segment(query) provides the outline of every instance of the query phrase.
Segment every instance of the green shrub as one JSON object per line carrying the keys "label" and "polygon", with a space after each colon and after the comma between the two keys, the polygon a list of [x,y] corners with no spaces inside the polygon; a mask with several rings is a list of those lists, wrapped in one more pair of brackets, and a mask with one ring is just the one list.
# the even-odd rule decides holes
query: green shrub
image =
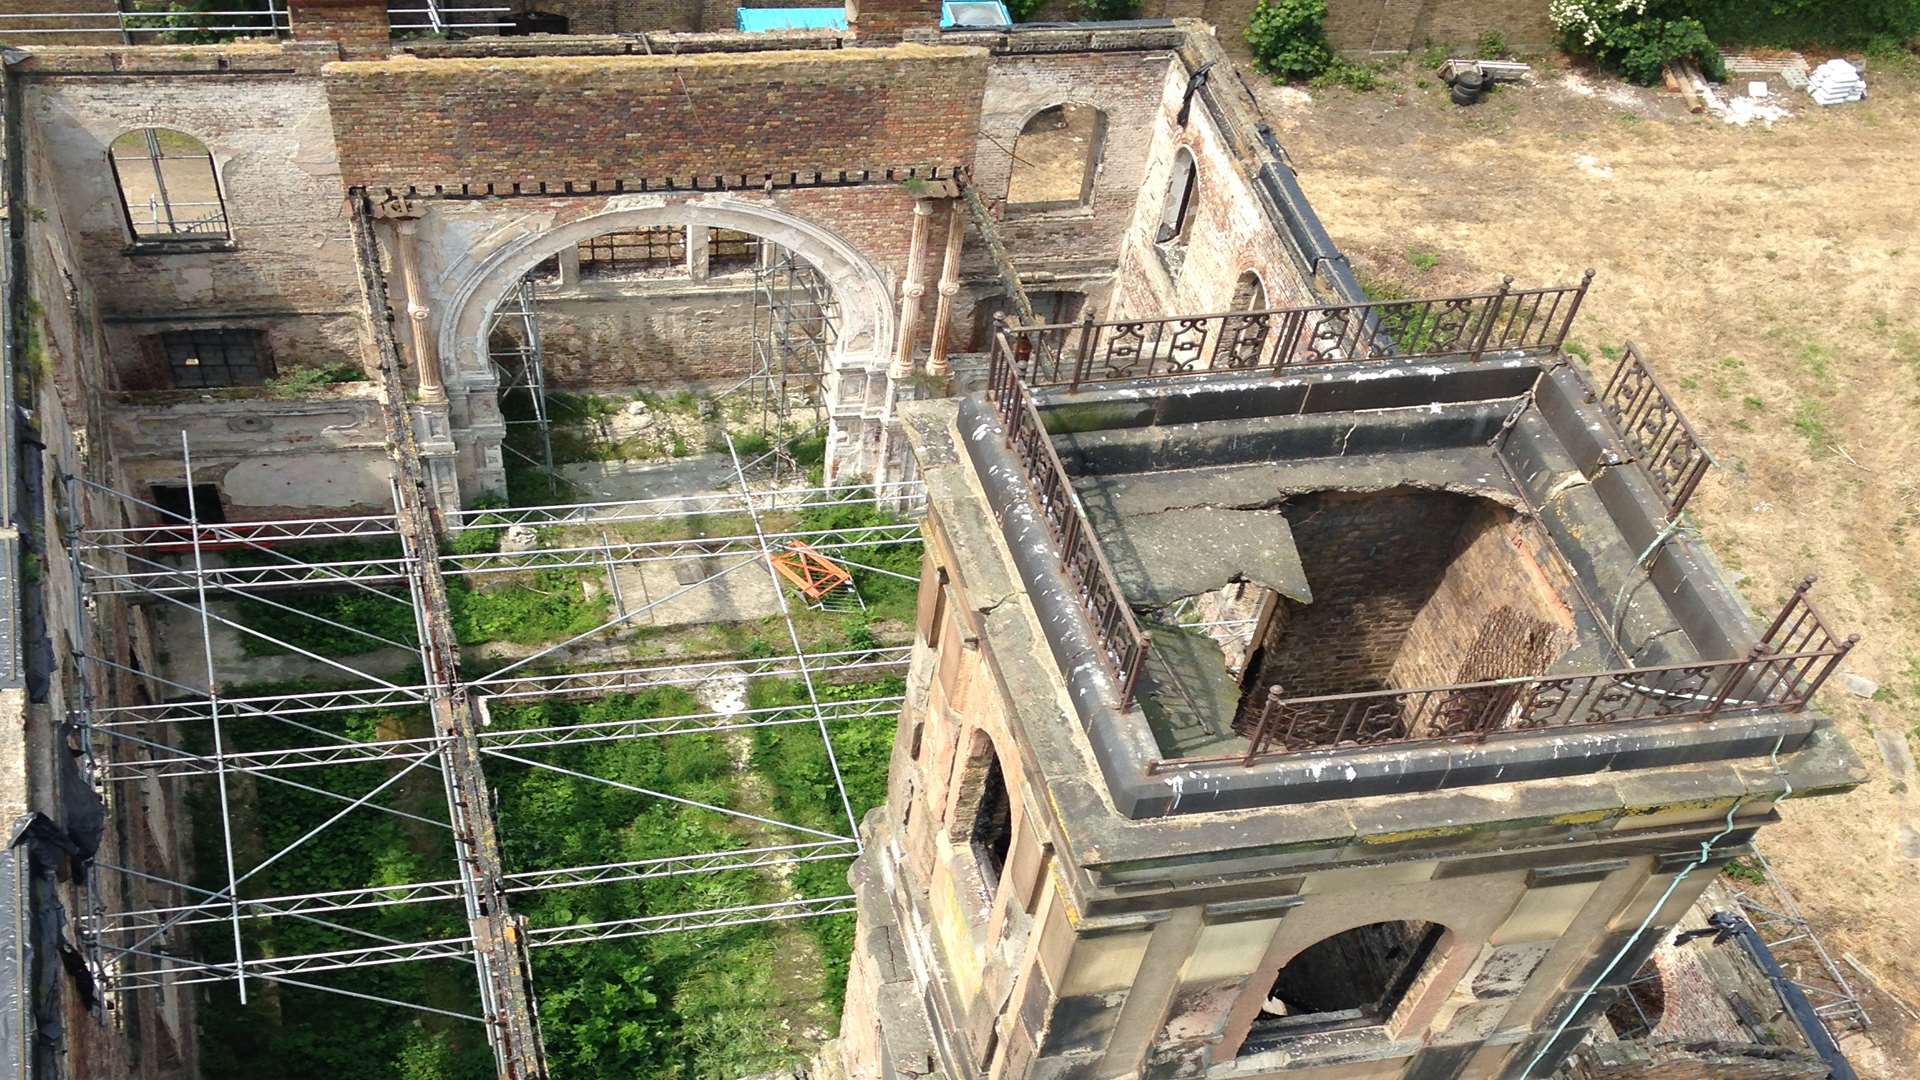
{"label": "green shrub", "polygon": [[1083,20],[1100,21],[1113,21],[1133,19],[1139,17],[1139,0],[1074,0],[1074,10]]}
{"label": "green shrub", "polygon": [[1724,78],[1724,67],[1719,53],[1700,21],[1687,13],[1691,5],[1684,0],[1550,0],[1549,14],[1567,51],[1591,56],[1599,63],[1644,86],[1657,82],[1664,64],[1687,58],[1694,59],[1709,78]]}
{"label": "green shrub", "polygon": [[1310,86],[1320,89],[1339,86],[1358,92],[1369,92],[1378,86],[1378,69],[1372,65],[1356,64],[1334,55],[1328,62],[1321,72],[1310,80]]}
{"label": "green shrub", "polygon": [[1327,0],[1260,0],[1250,20],[1246,36],[1259,71],[1277,80],[1308,80],[1323,71],[1334,58],[1324,36],[1323,25],[1327,12]]}

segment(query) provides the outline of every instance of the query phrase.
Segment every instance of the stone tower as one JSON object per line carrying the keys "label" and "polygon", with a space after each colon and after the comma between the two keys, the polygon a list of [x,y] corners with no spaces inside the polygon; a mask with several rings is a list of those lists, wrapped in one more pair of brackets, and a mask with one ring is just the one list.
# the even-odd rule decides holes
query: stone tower
{"label": "stone tower", "polygon": [[[1668,527],[1705,458],[1635,352],[1603,391],[1558,355],[1318,364],[1104,382],[1046,378],[1042,355],[1091,355],[1154,330],[1140,323],[1075,326],[1081,341],[1028,341],[1002,331],[987,393],[911,405],[904,418],[930,497],[916,649],[885,805],[868,818],[858,866],[859,928],[843,1034],[857,1078],[1548,1078],[1711,880],[1792,797],[1844,791],[1864,778],[1856,758],[1807,698],[1846,652],[1800,591],[1750,619],[1698,544]],[[1662,447],[1648,413],[1673,420]]]}

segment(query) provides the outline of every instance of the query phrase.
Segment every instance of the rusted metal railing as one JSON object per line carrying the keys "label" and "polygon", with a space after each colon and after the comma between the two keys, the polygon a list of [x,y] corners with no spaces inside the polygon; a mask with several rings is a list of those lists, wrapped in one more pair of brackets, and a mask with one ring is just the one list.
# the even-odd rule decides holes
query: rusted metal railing
{"label": "rusted metal railing", "polygon": [[1131,320],[1097,321],[1089,317],[1078,323],[1010,327],[996,336],[992,359],[996,382],[1000,367],[1012,367],[1029,387],[1078,386],[1130,379],[1265,370],[1276,374],[1313,365],[1461,356],[1476,361],[1489,352],[1550,353],[1561,347],[1593,277],[1590,270],[1576,286],[1513,290],[1509,278],[1494,292],[1460,296],[1288,308]]}
{"label": "rusted metal railing", "polygon": [[1802,709],[1854,646],[1858,637],[1836,638],[1806,595],[1814,579],[1802,581],[1757,643],[1741,658],[1560,676],[1522,677],[1448,686],[1295,697],[1274,686],[1251,729],[1245,755],[1156,761],[1155,771],[1234,763],[1251,764],[1289,753],[1440,740],[1477,741],[1498,733],[1689,718],[1700,719]]}
{"label": "rusted metal railing", "polygon": [[1604,389],[1595,399],[1617,430],[1623,444],[1646,471],[1668,511],[1670,520],[1681,512],[1713,461],[1710,455],[1669,394],[1658,381],[1635,343],[1628,341],[1621,360]]}
{"label": "rusted metal railing", "polygon": [[[1063,570],[1091,623],[1100,653],[1118,689],[1120,709],[1129,709],[1151,644],[1150,636],[1141,629],[1074,493],[1070,479],[1052,445],[1026,386],[1009,364],[994,369],[987,396],[999,414],[1007,445],[1022,465],[1031,499],[1048,529]],[[996,336],[1004,343],[1004,332]]]}

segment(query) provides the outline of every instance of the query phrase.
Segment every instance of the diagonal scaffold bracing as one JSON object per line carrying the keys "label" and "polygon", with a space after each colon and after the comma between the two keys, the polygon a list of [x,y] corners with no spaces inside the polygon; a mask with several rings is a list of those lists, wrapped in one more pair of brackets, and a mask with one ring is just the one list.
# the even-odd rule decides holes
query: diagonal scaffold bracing
{"label": "diagonal scaffold bracing", "polygon": [[[484,1023],[506,1075],[538,1077],[542,1070],[526,952],[851,912],[851,896],[791,896],[752,903],[644,911],[613,920],[532,927],[510,911],[515,896],[620,883],[698,881],[722,873],[777,876],[806,863],[846,863],[860,853],[859,832],[830,734],[837,724],[897,714],[898,694],[826,698],[822,684],[904,671],[911,647],[808,648],[770,560],[792,542],[831,554],[920,542],[915,521],[816,529],[778,524],[783,513],[823,507],[915,505],[917,485],[754,489],[739,455],[732,458],[737,490],[689,497],[447,512],[442,534],[426,536],[395,483],[392,513],[275,521],[211,522],[190,497],[186,516],[87,479],[66,477],[67,546],[76,605],[98,619],[135,603],[167,616],[175,665],[163,674],[80,644],[73,651],[81,692],[73,714],[84,770],[105,798],[181,798],[183,784],[206,785],[220,795],[191,825],[204,840],[217,837],[219,877],[194,881],[181,853],[150,849],[92,863],[82,948],[99,987],[110,995],[215,984],[289,986]],[[487,794],[488,768],[534,769],[652,803],[675,805],[750,824],[766,842],[572,866],[508,866]],[[844,821],[828,829],[724,804],[725,800],[592,774],[541,758],[566,747],[783,728],[819,733]],[[650,564],[699,567],[691,582],[523,656],[481,664],[460,654],[445,601],[447,581],[495,581],[547,571],[607,575]],[[587,661],[611,636],[674,600],[744,574],[766,574],[777,598],[785,647],[757,655],[650,663]],[[342,881],[291,890],[272,886],[280,870],[301,865],[349,820],[386,816],[438,848],[447,873],[374,885]],[[699,686],[717,678],[794,680],[805,694],[796,704],[728,707],[570,723],[492,726],[493,709]],[[413,964],[469,969],[478,986],[471,1011],[436,1000],[403,1000],[334,981],[340,973]],[[280,823],[271,846],[240,838],[235,802],[280,787],[312,800],[313,821]],[[288,601],[319,590],[402,611],[413,633],[368,629]],[[287,686],[232,685],[235,643],[278,654],[303,680]],[[435,912],[441,936],[398,939],[361,920],[400,908]],[[283,630],[291,624],[354,638],[383,664],[301,645]],[[257,946],[264,928],[291,921],[306,927],[325,947],[268,953]],[[518,527],[542,539],[521,551],[458,541]],[[417,717],[410,730],[349,733],[344,723],[373,714]],[[517,1032],[510,997],[528,992]],[[614,533],[636,522],[648,538],[624,539]],[[183,468],[192,491],[191,452],[183,436]]]}

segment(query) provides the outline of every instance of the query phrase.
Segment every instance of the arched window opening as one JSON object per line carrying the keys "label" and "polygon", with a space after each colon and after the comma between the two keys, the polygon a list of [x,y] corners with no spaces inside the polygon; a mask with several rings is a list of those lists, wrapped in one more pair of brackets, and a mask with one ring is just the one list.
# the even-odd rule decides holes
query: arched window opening
{"label": "arched window opening", "polygon": [[1245,1054],[1270,1048],[1272,1039],[1316,1031],[1383,1024],[1391,1017],[1435,952],[1446,928],[1422,920],[1373,923],[1328,937],[1300,952],[1277,973],[1241,1052]]}
{"label": "arched window opening", "polygon": [[1183,146],[1177,152],[1162,209],[1161,218],[1154,239],[1170,271],[1177,274],[1193,226],[1195,197],[1197,189],[1197,172],[1193,155]]}
{"label": "arched window opening", "polygon": [[231,235],[212,155],[204,143],[182,132],[160,128],[141,128],[120,135],[110,146],[109,157],[128,224],[135,243],[225,240]]}
{"label": "arched window opening", "polygon": [[1656,962],[1650,958],[1622,991],[1620,996],[1605,1014],[1617,1037],[1623,1040],[1641,1039],[1650,1035],[1658,1026],[1664,1016],[1665,992],[1660,970]]}
{"label": "arched window opening", "polygon": [[969,839],[978,862],[989,894],[995,892],[1010,846],[1012,832],[1011,823],[1011,802],[998,756],[988,745],[989,765],[982,785]]}
{"label": "arched window opening", "polygon": [[1246,270],[1238,279],[1229,309],[1234,312],[1255,311],[1263,310],[1268,306],[1263,283],[1257,273],[1252,270]]}
{"label": "arched window opening", "polygon": [[1044,109],[1026,122],[1014,143],[1007,199],[1009,208],[1029,210],[1061,209],[1084,205],[1089,201],[1103,150],[1107,122],[1105,114],[1094,106],[1069,103]]}

